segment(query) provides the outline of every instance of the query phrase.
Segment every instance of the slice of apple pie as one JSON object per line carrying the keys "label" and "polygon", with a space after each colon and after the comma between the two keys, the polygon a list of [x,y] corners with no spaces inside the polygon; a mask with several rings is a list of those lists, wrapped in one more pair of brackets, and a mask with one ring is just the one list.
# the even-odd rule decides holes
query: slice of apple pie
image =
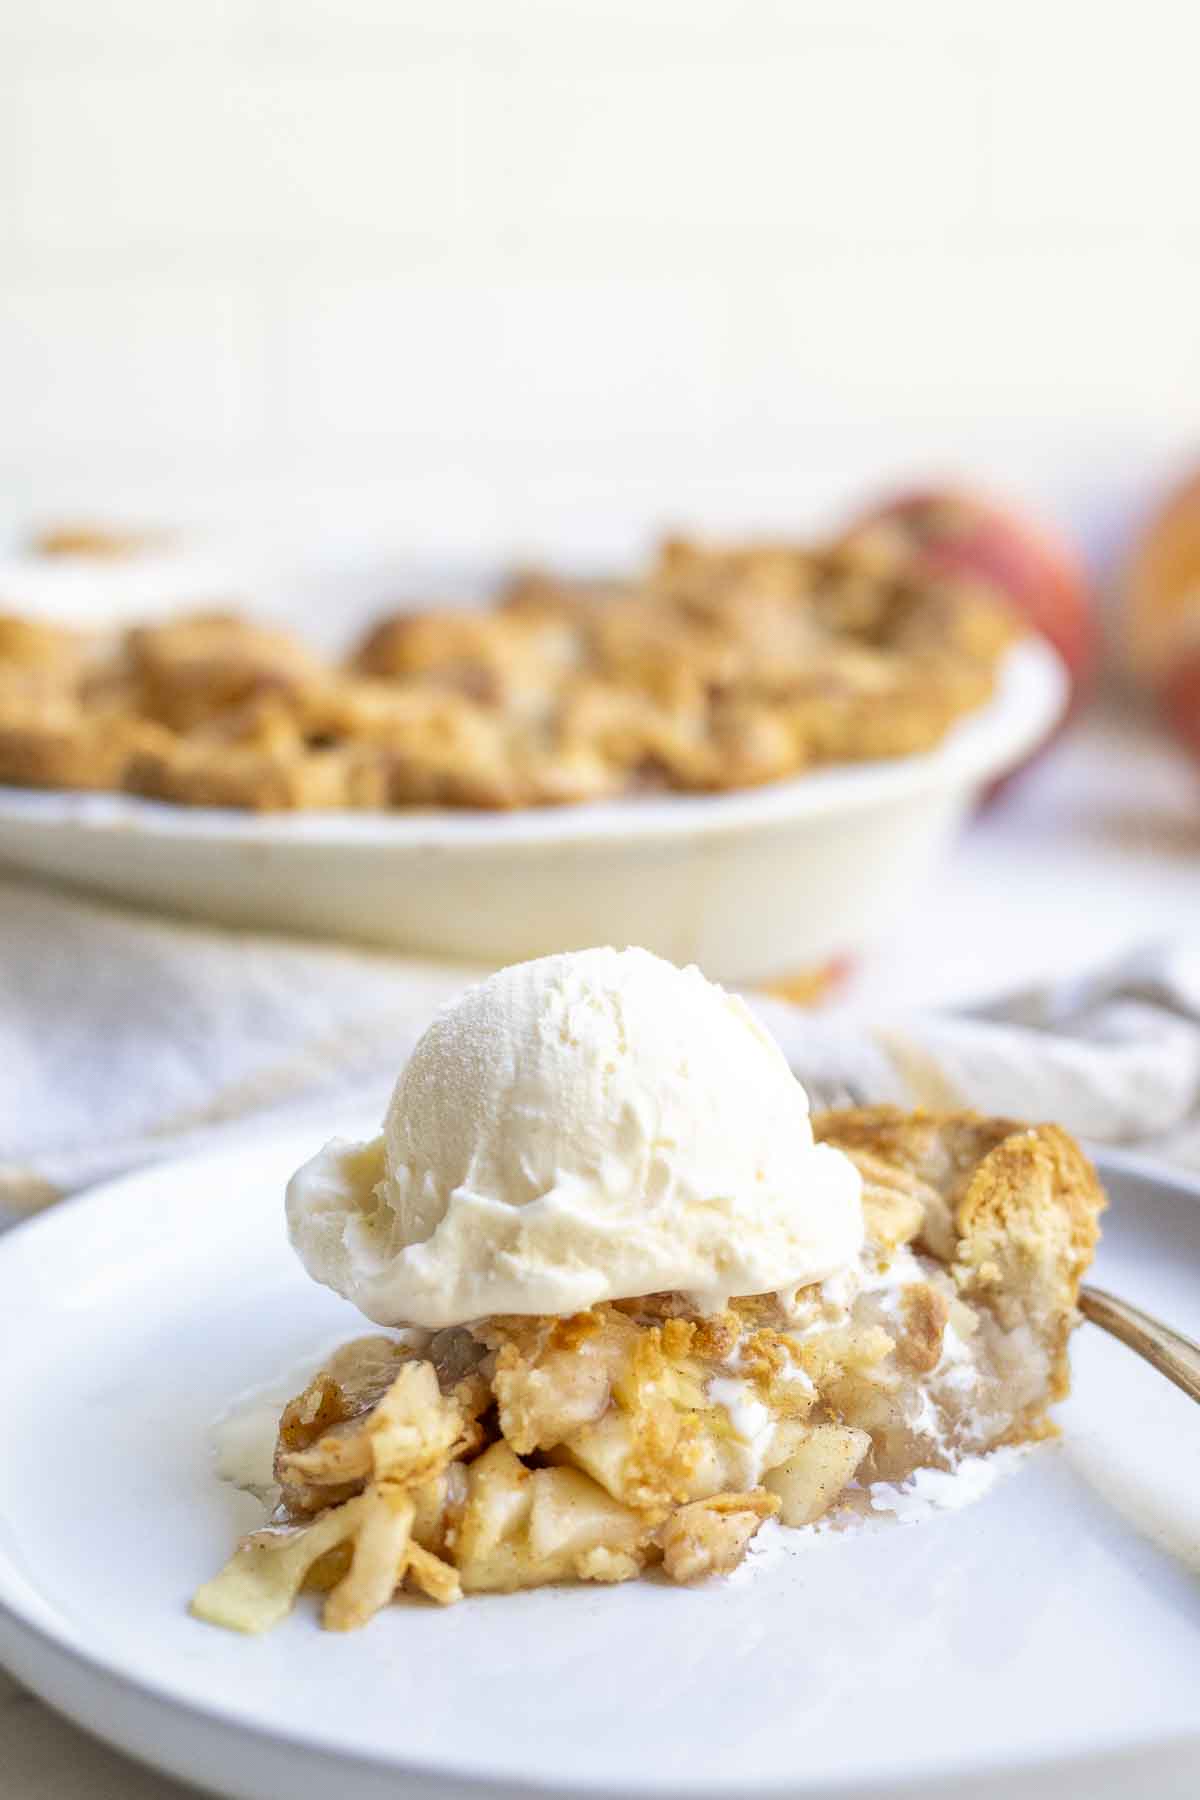
{"label": "slice of apple pie", "polygon": [[674,1292],[602,1304],[573,1316],[499,1316],[439,1331],[370,1336],[345,1345],[282,1412],[275,1459],[279,1503],[268,1526],[251,1534],[192,1604],[199,1617],[239,1630],[262,1631],[286,1615],[303,1587],[323,1591],[326,1626],[360,1626],[403,1588],[447,1604],[465,1594],[579,1580],[619,1583],[655,1566],[679,1583],[733,1570],[765,1519],[794,1528],[855,1511],[873,1482],[901,1483],[922,1467],[952,1471],[964,1457],[1052,1435],[1048,1407],[1068,1392],[1067,1344],[1104,1201],[1091,1165],[1063,1130],[959,1113],[942,1116],[877,1108],[828,1113],[813,1121],[817,1137],[844,1149],[862,1173],[867,1243],[855,1270],[790,1292],[734,1299],[722,1313],[702,1315]]}

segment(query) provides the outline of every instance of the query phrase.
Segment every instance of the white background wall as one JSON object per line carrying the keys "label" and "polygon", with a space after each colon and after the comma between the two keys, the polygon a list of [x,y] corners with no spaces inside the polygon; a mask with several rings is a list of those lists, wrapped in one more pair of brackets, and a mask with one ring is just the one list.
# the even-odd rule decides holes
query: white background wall
{"label": "white background wall", "polygon": [[904,472],[965,469],[1038,499],[1104,549],[1176,455],[1200,443],[1200,8],[1186,0],[312,0],[0,0],[0,481],[8,523],[81,510],[173,519],[268,518],[291,537],[470,557],[514,548],[625,549],[665,518],[720,525],[804,521]]}

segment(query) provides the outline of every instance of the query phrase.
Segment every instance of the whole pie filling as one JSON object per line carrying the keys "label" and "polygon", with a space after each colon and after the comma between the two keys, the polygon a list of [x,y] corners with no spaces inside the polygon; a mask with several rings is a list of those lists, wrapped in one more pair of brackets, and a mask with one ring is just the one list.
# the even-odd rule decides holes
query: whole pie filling
{"label": "whole pie filling", "polygon": [[[688,972],[635,952],[593,952],[502,972],[447,1010],[431,1044],[417,1045],[379,1143],[302,1170],[288,1196],[294,1238],[312,1272],[349,1293],[368,1276],[373,1315],[386,1311],[387,1273],[398,1270],[395,1303],[424,1294],[427,1325],[346,1344],[282,1412],[275,1458],[278,1504],[269,1526],[248,1536],[224,1570],[194,1597],[203,1619],[255,1632],[289,1611],[302,1586],[325,1590],[324,1622],[333,1628],[362,1624],[403,1586],[451,1602],[465,1593],[573,1580],[621,1582],[655,1563],[673,1580],[690,1581],[733,1569],[765,1519],[794,1528],[860,1508],[867,1484],[903,1481],[920,1468],[951,1470],[966,1456],[1049,1435],[1048,1406],[1067,1392],[1067,1341],[1103,1202],[1093,1171],[1072,1141],[1054,1126],[1028,1127],[966,1114],[904,1116],[889,1107],[824,1114],[812,1135],[804,1098],[773,1043],[735,1001]],[[707,1214],[703,1164],[726,1126],[753,1145],[754,1186],[763,1188],[762,1244],[791,1262],[768,1292],[734,1292],[730,1261],[690,1298],[675,1288],[628,1297],[602,1294],[585,1307],[535,1310],[553,1273],[535,1232],[527,1244],[534,1306],[441,1322],[419,1279],[414,1286],[404,1251],[435,1239],[453,1198],[438,1187],[464,1170],[508,1172],[492,1206],[518,1213],[539,1197],[537,1149],[568,1153],[576,1198],[602,1138],[604,1121],[634,1161],[647,1140],[663,1160],[656,1189],[642,1205],[665,1215],[638,1267],[657,1254],[694,1274],[714,1240],[702,1231],[679,1253],[690,1219]],[[615,1101],[685,1055],[700,1105],[693,1133],[667,1143],[671,1107],[651,1106],[638,1121]],[[509,1258],[499,1289],[512,1302],[523,1241],[472,1217],[475,1234],[453,1239],[457,1256],[479,1255],[473,1278],[444,1290],[475,1305],[498,1254]],[[502,1042],[477,1069],[471,1107],[420,1093],[432,1070],[453,1084],[462,1057],[479,1051],[481,1023],[503,1020]],[[580,1241],[593,1253],[605,1193],[591,1192]],[[726,1071],[727,1109],[714,1120],[705,1069]],[[568,1233],[553,1241],[574,1279]],[[662,1025],[664,987],[676,1001]]]}

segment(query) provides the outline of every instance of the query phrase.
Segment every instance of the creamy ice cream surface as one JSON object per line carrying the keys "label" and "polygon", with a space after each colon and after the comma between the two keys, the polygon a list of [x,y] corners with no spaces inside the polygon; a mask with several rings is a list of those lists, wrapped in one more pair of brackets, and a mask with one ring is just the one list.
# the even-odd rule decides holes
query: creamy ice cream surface
{"label": "creamy ice cream surface", "polygon": [[813,1142],[806,1096],[776,1044],[741,1000],[707,981],[695,967],[681,969],[640,949],[599,949],[553,956],[501,970],[445,1007],[418,1042],[396,1085],[380,1137],[364,1145],[334,1141],[295,1174],[286,1194],[290,1237],[309,1272],[381,1324],[444,1327],[499,1313],[568,1314],[608,1300],[676,1289],[711,1311],[735,1295],[782,1290],[819,1280],[856,1261],[863,1239],[859,1176],[842,1152]]}

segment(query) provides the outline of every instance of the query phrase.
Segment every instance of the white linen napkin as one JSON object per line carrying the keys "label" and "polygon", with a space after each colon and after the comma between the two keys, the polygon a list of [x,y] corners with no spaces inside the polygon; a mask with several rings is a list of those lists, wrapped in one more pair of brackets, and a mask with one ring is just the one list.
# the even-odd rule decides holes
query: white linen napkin
{"label": "white linen napkin", "polygon": [[[382,1109],[400,1063],[433,1011],[477,972],[375,952],[156,919],[8,877],[0,881],[0,1224],[92,1183],[154,1160],[311,1119],[315,1142],[336,1116]],[[1091,1139],[1133,1146],[1200,1168],[1200,946],[1199,942],[1142,951],[1093,977],[1026,992],[969,1012],[863,1020],[748,995],[781,1041],[791,1064],[817,1106],[862,1101],[982,1109],[1031,1119],[1052,1118]]]}

